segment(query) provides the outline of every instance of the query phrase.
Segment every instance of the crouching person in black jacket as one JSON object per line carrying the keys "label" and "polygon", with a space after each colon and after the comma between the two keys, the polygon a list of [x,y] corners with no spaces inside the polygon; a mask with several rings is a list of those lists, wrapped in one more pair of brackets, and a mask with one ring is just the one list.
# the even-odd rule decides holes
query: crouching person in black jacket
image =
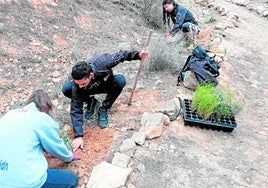
{"label": "crouching person in black jacket", "polygon": [[[85,114],[85,118],[90,119],[98,114],[98,120],[100,128],[105,128],[109,125],[107,117],[107,110],[110,109],[117,98],[120,94],[123,88],[126,84],[126,80],[124,76],[120,74],[116,75],[113,74],[112,68],[119,64],[121,62],[126,61],[139,60],[148,56],[148,53],[143,51],[121,51],[114,54],[110,54],[106,53],[98,55],[86,61],[81,61],[76,64],[72,67],[71,75],[73,80],[63,85],[62,91],[65,96],[71,99],[71,109],[70,113],[73,126],[74,136],[75,138],[73,142],[74,147],[74,151],[79,148],[83,148],[83,102],[87,103],[87,110]],[[94,97],[95,94],[103,94],[103,93],[107,94],[105,100],[101,103],[96,99]]]}

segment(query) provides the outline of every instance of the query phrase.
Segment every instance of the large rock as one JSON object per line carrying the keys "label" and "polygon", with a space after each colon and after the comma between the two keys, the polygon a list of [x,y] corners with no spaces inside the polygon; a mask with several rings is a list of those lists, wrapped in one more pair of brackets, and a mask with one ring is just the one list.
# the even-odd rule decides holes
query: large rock
{"label": "large rock", "polygon": [[131,157],[133,157],[136,149],[136,146],[135,141],[129,138],[130,139],[126,139],[122,142],[124,143],[120,146],[120,152],[125,154]]}
{"label": "large rock", "polygon": [[143,131],[145,134],[147,139],[152,139],[161,136],[162,132],[163,132],[164,118],[164,114],[162,113],[148,114],[150,113],[144,113],[142,116],[141,123],[142,127],[141,127],[140,131]]}
{"label": "large rock", "polygon": [[180,111],[180,100],[179,102],[178,98],[175,98],[167,102],[164,106],[160,108],[157,112],[160,112],[166,115],[170,118],[171,121],[175,120],[178,116]]}
{"label": "large rock", "polygon": [[195,90],[198,84],[198,82],[193,72],[191,71],[187,71],[185,74],[183,85],[185,87],[190,89]]}
{"label": "large rock", "polygon": [[114,188],[122,186],[124,186],[129,175],[132,169],[133,168],[121,168],[106,162],[103,162],[98,165],[94,167],[88,183],[86,187],[89,188]]}

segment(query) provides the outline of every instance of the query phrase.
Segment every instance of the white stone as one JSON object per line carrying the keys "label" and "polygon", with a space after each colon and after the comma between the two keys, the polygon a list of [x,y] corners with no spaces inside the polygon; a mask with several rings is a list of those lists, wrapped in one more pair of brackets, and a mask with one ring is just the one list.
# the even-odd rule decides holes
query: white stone
{"label": "white stone", "polygon": [[106,162],[103,162],[98,165],[94,167],[88,182],[86,188],[115,188],[117,187],[124,186],[129,175],[132,169],[133,168],[121,168]]}

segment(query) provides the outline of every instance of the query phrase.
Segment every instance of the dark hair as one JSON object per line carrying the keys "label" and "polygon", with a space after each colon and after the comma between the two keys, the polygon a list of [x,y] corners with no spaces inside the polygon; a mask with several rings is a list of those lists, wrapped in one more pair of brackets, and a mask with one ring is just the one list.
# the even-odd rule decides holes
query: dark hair
{"label": "dark hair", "polygon": [[92,71],[91,67],[84,61],[81,61],[77,63],[73,66],[72,70],[71,75],[74,80],[80,80],[84,78],[88,78],[90,74]]}
{"label": "dark hair", "polygon": [[174,5],[175,1],[173,0],[163,0],[162,5],[162,6],[166,4],[170,4],[173,3]]}
{"label": "dark hair", "polygon": [[173,0],[163,0],[162,4],[163,12],[163,23],[165,26],[167,22],[170,29],[170,18],[171,18],[173,23],[177,22],[176,21],[176,18],[171,17],[171,13],[165,11],[165,8],[163,6],[166,4],[173,4],[175,8],[177,6],[179,5]]}
{"label": "dark hair", "polygon": [[29,98],[27,102],[27,104],[31,103],[31,102],[35,103],[36,106],[40,112],[44,112],[48,114],[52,110],[52,106],[53,106],[50,98],[48,94],[43,90],[37,90],[32,93],[32,94]]}

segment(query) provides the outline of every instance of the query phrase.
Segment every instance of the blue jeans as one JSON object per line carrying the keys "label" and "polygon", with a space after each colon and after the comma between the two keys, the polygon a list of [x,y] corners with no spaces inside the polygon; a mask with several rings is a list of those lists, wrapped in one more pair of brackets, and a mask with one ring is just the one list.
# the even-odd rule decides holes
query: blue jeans
{"label": "blue jeans", "polygon": [[185,34],[185,32],[189,32],[190,31],[193,24],[189,22],[187,22],[183,24],[182,26],[182,30]]}
{"label": "blue jeans", "polygon": [[[102,82],[98,87],[95,87],[88,89],[89,88],[78,90],[83,98],[83,101],[90,105],[92,101],[92,95],[105,93],[107,94],[105,99],[102,104],[102,107],[109,109],[113,104],[122,91],[124,86],[126,85],[126,80],[124,76],[120,74],[116,75],[114,75],[109,77],[109,78],[106,82]],[[72,95],[72,91],[73,81],[71,81],[64,84],[62,89],[62,93],[67,97],[71,99]]]}
{"label": "blue jeans", "polygon": [[78,185],[78,176],[74,173],[70,171],[66,170],[56,169],[48,169],[47,172],[47,179],[42,188],[76,188]]}

